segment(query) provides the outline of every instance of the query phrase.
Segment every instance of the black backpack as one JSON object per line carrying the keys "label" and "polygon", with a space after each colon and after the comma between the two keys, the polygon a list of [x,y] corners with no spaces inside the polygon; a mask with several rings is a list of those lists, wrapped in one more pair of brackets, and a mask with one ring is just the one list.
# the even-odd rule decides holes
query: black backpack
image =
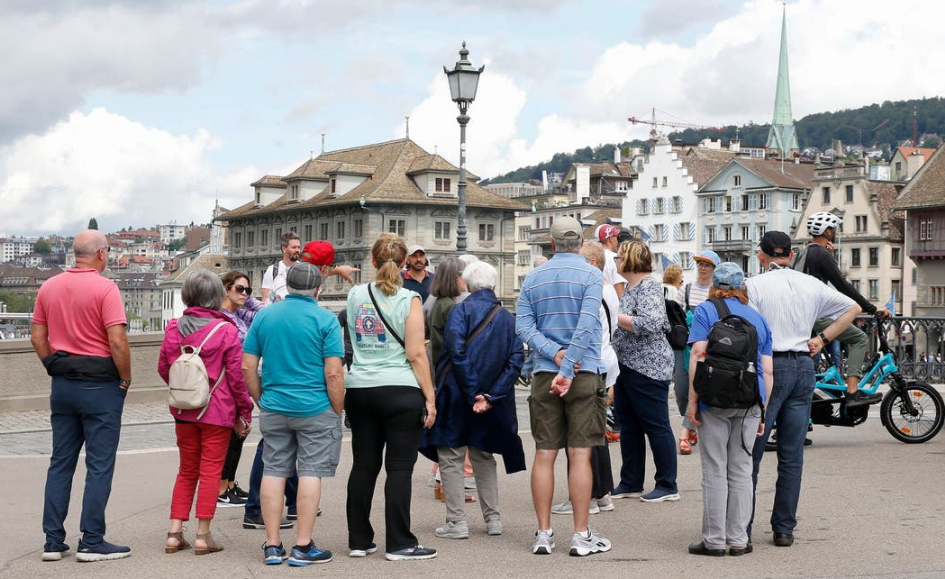
{"label": "black backpack", "polygon": [[665,299],[666,291],[664,287],[664,302],[670,329],[666,333],[667,339],[673,350],[683,350],[686,346],[688,342],[689,330],[687,323],[686,314],[682,307],[674,300]]}
{"label": "black backpack", "polygon": [[731,314],[723,300],[715,298],[709,300],[719,312],[719,319],[710,330],[704,359],[697,363],[693,386],[701,401],[715,408],[740,408],[747,409],[761,403],[757,370],[755,366],[758,356],[757,330],[753,324],[741,316]]}

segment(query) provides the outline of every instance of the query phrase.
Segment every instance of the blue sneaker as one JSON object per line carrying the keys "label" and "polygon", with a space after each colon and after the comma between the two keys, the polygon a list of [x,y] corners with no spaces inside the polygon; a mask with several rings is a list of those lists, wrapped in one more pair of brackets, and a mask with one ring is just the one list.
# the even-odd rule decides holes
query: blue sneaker
{"label": "blue sneaker", "polygon": [[68,545],[64,544],[46,544],[43,550],[42,561],[57,561],[62,560],[63,556],[67,555],[70,549]]}
{"label": "blue sneaker", "polygon": [[292,549],[291,554],[288,559],[289,566],[307,566],[313,564],[320,564],[332,561],[332,552],[328,550],[321,550],[316,547],[312,540],[308,545],[304,546],[295,545]]}
{"label": "blue sneaker", "polygon": [[267,545],[265,542],[262,547],[264,554],[264,563],[267,565],[278,565],[288,558],[288,556],[282,544],[276,545]]}
{"label": "blue sneaker", "polygon": [[104,541],[94,546],[90,546],[80,541],[76,556],[76,560],[80,562],[92,562],[121,559],[131,556],[131,547],[115,545]]}
{"label": "blue sneaker", "polygon": [[680,496],[677,492],[672,492],[662,489],[657,488],[650,492],[641,496],[640,500],[644,502],[655,502],[678,501],[680,500]]}

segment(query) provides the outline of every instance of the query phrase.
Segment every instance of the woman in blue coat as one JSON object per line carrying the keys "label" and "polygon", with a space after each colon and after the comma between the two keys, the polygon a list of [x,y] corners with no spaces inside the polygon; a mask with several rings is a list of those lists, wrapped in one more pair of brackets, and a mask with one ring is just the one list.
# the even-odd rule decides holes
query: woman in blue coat
{"label": "woman in blue coat", "polygon": [[516,335],[514,317],[501,306],[493,291],[497,277],[496,269],[485,262],[475,262],[465,267],[463,277],[472,295],[452,308],[447,323],[437,371],[436,404],[438,419],[432,428],[426,432],[421,452],[439,463],[447,513],[446,523],[434,531],[439,538],[467,539],[469,533],[464,506],[464,487],[463,464],[467,448],[472,462],[487,533],[494,536],[502,534],[494,453],[502,454],[507,474],[526,470],[522,442],[517,433],[518,427],[513,389],[524,360],[522,344]]}

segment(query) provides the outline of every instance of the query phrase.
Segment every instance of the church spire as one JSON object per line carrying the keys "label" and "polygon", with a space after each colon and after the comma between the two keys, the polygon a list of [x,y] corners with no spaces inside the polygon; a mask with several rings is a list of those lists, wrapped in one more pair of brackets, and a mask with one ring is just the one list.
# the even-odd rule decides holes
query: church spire
{"label": "church spire", "polygon": [[782,18],[781,39],[777,82],[773,117],[767,141],[767,147],[769,151],[777,150],[784,157],[799,151],[798,143],[792,113],[791,104],[786,29],[786,6],[784,4]]}

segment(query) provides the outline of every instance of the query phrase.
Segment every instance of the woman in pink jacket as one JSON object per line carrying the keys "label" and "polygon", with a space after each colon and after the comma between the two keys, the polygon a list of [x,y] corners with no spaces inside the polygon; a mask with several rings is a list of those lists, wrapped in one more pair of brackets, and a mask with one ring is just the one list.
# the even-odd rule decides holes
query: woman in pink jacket
{"label": "woman in pink jacket", "polygon": [[208,373],[211,389],[219,381],[206,408],[187,410],[169,408],[176,422],[176,434],[180,457],[180,465],[172,496],[169,530],[165,550],[167,554],[191,547],[182,535],[183,522],[187,520],[196,494],[197,533],[193,546],[197,555],[220,551],[224,548],[214,542],[210,532],[210,523],[215,513],[219,482],[232,430],[243,436],[249,433],[253,404],[246,387],[241,371],[242,349],[236,326],[220,310],[224,289],[218,276],[207,270],[199,270],[187,276],[181,289],[182,299],[187,308],[182,317],[168,324],[160,353],[158,370],[164,381],[168,380],[170,367],[181,354],[182,346],[197,347],[206,339],[199,355]]}

